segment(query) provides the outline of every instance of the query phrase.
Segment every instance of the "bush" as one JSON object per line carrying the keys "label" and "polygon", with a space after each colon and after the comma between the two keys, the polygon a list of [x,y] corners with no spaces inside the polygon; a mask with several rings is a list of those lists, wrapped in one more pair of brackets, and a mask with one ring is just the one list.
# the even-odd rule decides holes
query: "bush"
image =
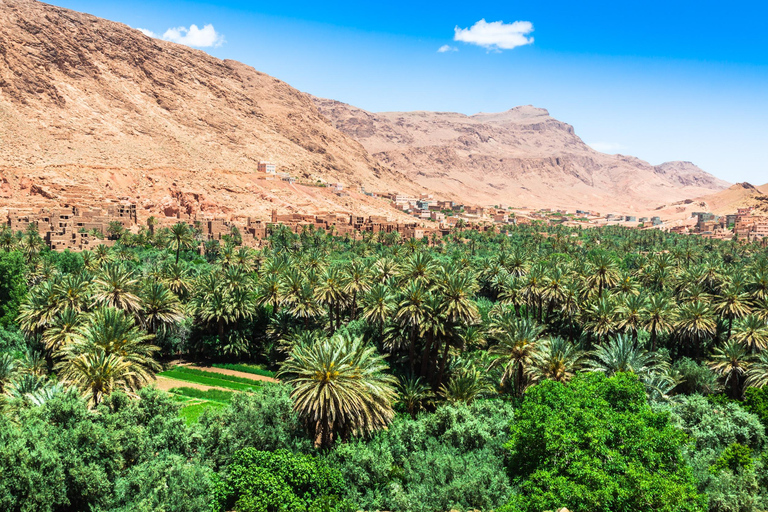
{"label": "bush", "polygon": [[225,476],[217,482],[215,491],[221,511],[235,509],[241,512],[262,512],[326,510],[330,512],[351,511],[355,509],[340,498],[344,488],[344,483],[339,472],[329,467],[321,460],[309,455],[294,454],[286,450],[279,450],[275,452],[260,451],[253,448],[247,448],[235,454]]}
{"label": "bush", "polygon": [[533,512],[564,507],[574,512],[655,510],[673,512],[704,510],[706,499],[697,492],[690,470],[686,465],[681,451],[687,437],[672,425],[667,414],[653,412],[646,401],[644,387],[633,374],[621,374],[608,378],[601,374],[580,374],[568,385],[549,381],[532,388],[526,395],[521,407],[516,413],[509,444],[510,458],[508,469],[520,491],[503,510]]}
{"label": "bush", "polygon": [[755,415],[760,420],[764,427],[768,428],[768,388],[754,388],[750,387],[745,390],[745,398],[742,405],[747,411]]}
{"label": "bush", "polygon": [[458,509],[464,510],[475,509],[490,510],[507,501],[512,489],[504,470],[504,444],[509,437],[508,429],[512,416],[512,407],[507,403],[497,400],[478,400],[469,406],[462,404],[440,406],[433,414],[421,414],[414,420],[407,415],[398,416],[388,430],[379,432],[369,441],[359,440],[337,446],[328,456],[329,463],[341,471],[347,483],[347,498],[366,510],[407,510],[417,512]]}

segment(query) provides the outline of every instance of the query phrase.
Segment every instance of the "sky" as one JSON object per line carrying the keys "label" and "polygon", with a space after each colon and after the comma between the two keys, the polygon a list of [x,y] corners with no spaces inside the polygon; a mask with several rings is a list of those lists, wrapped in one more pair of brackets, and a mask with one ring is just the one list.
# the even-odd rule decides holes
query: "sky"
{"label": "sky", "polygon": [[145,0],[118,3],[89,0],[47,0],[61,6],[121,22],[152,35],[202,49],[216,57],[241,61],[315,96],[335,99],[371,111],[411,111],[497,112],[528,104],[547,109],[553,117],[572,125],[583,140],[599,151],[637,156],[654,164],[675,160],[688,160],[726,181],[768,184],[768,3],[762,1],[656,0],[614,2],[559,0],[436,2],[391,0],[387,2],[305,2]]}

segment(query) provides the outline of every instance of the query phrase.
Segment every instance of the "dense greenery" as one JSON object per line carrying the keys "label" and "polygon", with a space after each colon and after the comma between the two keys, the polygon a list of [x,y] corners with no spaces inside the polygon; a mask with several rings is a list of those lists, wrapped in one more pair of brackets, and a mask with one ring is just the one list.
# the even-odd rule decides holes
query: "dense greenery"
{"label": "dense greenery", "polygon": [[[237,231],[218,241],[200,241],[198,231],[180,223],[171,229],[131,233],[114,226],[107,235],[117,243],[78,254],[49,252],[33,227],[23,233],[0,232],[0,506],[4,510],[393,510],[438,511],[456,509],[539,511],[567,506],[570,510],[666,510],[759,511],[768,507],[765,430],[768,416],[768,257],[764,247],[613,227],[586,230],[532,225],[497,233],[458,228],[448,236],[403,241],[397,233],[365,233],[357,239],[308,228],[297,234],[273,225],[268,245],[259,250],[243,247]],[[169,393],[150,388],[157,375],[179,384]],[[186,366],[178,360],[240,372],[238,376]],[[270,383],[257,377],[278,377],[283,383]]]}

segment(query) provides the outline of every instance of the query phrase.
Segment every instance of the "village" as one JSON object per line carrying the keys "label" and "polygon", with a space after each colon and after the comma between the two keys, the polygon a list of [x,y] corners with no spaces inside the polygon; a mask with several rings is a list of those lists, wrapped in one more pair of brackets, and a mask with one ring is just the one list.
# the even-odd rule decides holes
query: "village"
{"label": "village", "polygon": [[[274,208],[269,219],[234,216],[223,218],[200,212],[148,217],[144,226],[151,232],[182,222],[196,230],[204,240],[220,240],[237,228],[245,246],[260,247],[275,225],[284,225],[296,233],[306,229],[321,229],[339,236],[359,236],[363,233],[397,233],[404,239],[443,236],[458,228],[482,231],[495,230],[503,226],[525,225],[535,223],[585,228],[616,224],[638,229],[659,229],[680,234],[694,234],[722,240],[768,241],[768,218],[755,215],[752,208],[739,208],[735,214],[717,216],[708,212],[694,212],[689,220],[669,225],[658,216],[643,217],[578,209],[572,212],[564,209],[513,207],[503,204],[488,206],[466,205],[450,200],[437,199],[431,194],[410,195],[397,192],[386,193],[368,192],[360,186],[360,192],[389,202],[392,208],[413,217],[413,222],[395,222],[385,216],[377,215],[362,216],[348,211],[327,211],[310,214],[294,213],[281,214]],[[106,200],[101,207],[83,207],[74,205],[38,210],[19,208],[8,209],[6,224],[14,232],[24,231],[33,223],[49,248],[58,251],[68,250],[77,251],[88,250],[98,245],[113,245],[117,238],[114,233],[123,230],[138,233],[144,223],[139,218],[137,204],[129,201]],[[286,181],[293,184],[296,180],[287,173],[278,172],[275,163],[259,162],[257,172],[261,179]],[[343,183],[324,184],[336,195],[346,194]]]}

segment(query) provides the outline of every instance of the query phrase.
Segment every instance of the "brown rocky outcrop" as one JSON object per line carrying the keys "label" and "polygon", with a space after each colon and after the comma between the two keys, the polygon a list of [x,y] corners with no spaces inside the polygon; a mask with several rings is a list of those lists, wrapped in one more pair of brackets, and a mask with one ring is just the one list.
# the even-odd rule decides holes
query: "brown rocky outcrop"
{"label": "brown rocky outcrop", "polygon": [[434,191],[485,204],[500,202],[515,205],[546,207],[556,206],[602,210],[641,211],[658,204],[701,195],[726,188],[728,184],[708,174],[689,162],[670,162],[655,166],[631,156],[603,154],[590,148],[576,135],[572,126],[552,118],[546,110],[529,106],[517,107],[503,113],[467,115],[447,112],[395,112],[373,113],[332,100],[314,98],[320,110],[339,129],[361,142],[380,162],[404,174],[421,185]]}

